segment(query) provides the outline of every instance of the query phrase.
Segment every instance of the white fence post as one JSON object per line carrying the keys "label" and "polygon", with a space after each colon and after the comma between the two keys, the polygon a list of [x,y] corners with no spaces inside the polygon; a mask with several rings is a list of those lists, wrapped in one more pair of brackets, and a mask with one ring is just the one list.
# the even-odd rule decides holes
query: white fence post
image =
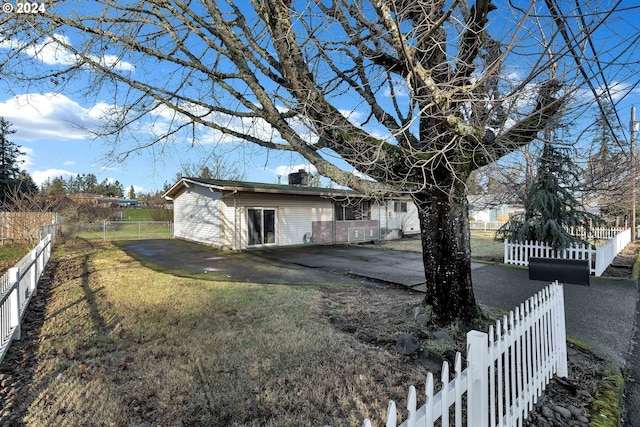
{"label": "white fence post", "polygon": [[556,350],[558,353],[558,357],[556,373],[559,377],[568,377],[568,372],[567,359],[565,319],[564,298],[563,286],[556,281],[552,287],[554,296],[553,300],[555,303],[553,309],[553,320],[555,329],[556,345]]}
{"label": "white fence post", "polygon": [[473,330],[467,333],[467,355],[470,383],[468,387],[467,406],[467,416],[468,420],[467,425],[470,427],[488,427],[488,376],[487,372],[488,364],[488,334]]}
{"label": "white fence post", "polygon": [[20,297],[19,274],[19,269],[14,267],[9,269],[9,282],[13,289],[9,297],[10,323],[10,329],[14,329],[13,339],[18,341],[21,337],[20,324],[20,304],[21,306]]}
{"label": "white fence post", "polygon": [[37,281],[39,276],[39,250],[42,245],[42,241],[40,241],[36,247],[31,251],[31,266],[29,269],[29,281],[28,286],[25,290],[25,299],[34,292],[37,285]]}
{"label": "white fence post", "polygon": [[505,239],[504,244],[504,263],[509,263],[511,259],[510,260],[509,253],[509,240],[507,239]]}

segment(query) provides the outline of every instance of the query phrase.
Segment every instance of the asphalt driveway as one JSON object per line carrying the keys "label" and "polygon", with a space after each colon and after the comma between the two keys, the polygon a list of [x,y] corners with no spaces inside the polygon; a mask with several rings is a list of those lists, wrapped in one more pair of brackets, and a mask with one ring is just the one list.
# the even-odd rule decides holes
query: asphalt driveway
{"label": "asphalt driveway", "polygon": [[[335,282],[360,283],[371,281],[382,281],[416,290],[425,290],[421,254],[388,250],[372,245],[336,246],[306,246],[291,248],[278,248],[245,252],[240,255],[181,240],[140,240],[122,245],[139,259],[165,268],[192,274],[215,274],[230,280],[263,283],[302,284]],[[594,352],[623,366],[628,355],[633,335],[639,284],[631,280],[592,278],[590,286],[564,284],[567,335],[588,343]],[[546,286],[548,282],[529,280],[527,269],[488,264],[472,263],[472,276],[476,298],[480,304],[511,310]]]}

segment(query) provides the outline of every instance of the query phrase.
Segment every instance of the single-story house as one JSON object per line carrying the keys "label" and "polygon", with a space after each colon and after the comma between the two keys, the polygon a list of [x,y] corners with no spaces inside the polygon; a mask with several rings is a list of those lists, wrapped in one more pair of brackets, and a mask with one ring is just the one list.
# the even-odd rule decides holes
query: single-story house
{"label": "single-story house", "polygon": [[482,194],[480,195],[468,195],[467,199],[469,203],[469,215],[474,221],[489,222],[507,222],[513,215],[524,211],[524,205],[513,201],[501,200],[498,196],[490,194]]}
{"label": "single-story house", "polygon": [[117,207],[127,207],[138,206],[138,200],[122,199],[114,197],[108,197],[96,194],[88,193],[74,193],[66,196],[69,200],[78,205],[90,205],[104,208]]}
{"label": "single-story house", "polygon": [[405,233],[419,232],[415,208],[409,199],[375,200],[351,190],[311,187],[307,186],[306,172],[300,171],[289,175],[289,185],[183,177],[164,194],[165,199],[173,201],[174,215],[174,237],[199,242],[222,248],[237,250],[256,247],[310,244],[363,242],[380,240],[389,230],[400,228]]}

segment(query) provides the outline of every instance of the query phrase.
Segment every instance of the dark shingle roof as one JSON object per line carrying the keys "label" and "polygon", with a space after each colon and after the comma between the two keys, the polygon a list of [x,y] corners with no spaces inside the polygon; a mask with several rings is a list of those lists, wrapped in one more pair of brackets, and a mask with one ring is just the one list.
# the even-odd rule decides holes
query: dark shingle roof
{"label": "dark shingle roof", "polygon": [[311,195],[328,197],[362,196],[362,194],[349,189],[341,189],[316,187],[298,186],[282,184],[272,184],[242,181],[210,179],[184,177],[171,187],[164,195],[164,197],[174,198],[183,188],[187,187],[189,183],[196,183],[214,189],[222,191],[234,191],[281,194],[304,195]]}

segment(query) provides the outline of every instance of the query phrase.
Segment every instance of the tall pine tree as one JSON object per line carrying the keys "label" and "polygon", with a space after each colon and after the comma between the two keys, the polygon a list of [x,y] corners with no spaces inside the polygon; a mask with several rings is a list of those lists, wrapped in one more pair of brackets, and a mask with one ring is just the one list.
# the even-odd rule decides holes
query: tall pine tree
{"label": "tall pine tree", "polygon": [[19,156],[24,154],[17,145],[10,141],[9,137],[17,131],[11,129],[12,124],[0,116],[0,202],[5,203],[20,184],[20,172],[19,164],[21,163],[18,159]]}
{"label": "tall pine tree", "polygon": [[571,230],[578,227],[584,227],[588,228],[593,221],[600,221],[596,216],[585,211],[581,203],[575,196],[575,183],[579,180],[577,168],[572,160],[567,148],[563,148],[547,142],[544,146],[542,154],[538,161],[536,178],[525,199],[525,211],[523,216],[515,217],[508,222],[496,233],[497,237],[506,238],[512,241],[532,241],[543,242],[558,250],[582,240],[572,234]]}

